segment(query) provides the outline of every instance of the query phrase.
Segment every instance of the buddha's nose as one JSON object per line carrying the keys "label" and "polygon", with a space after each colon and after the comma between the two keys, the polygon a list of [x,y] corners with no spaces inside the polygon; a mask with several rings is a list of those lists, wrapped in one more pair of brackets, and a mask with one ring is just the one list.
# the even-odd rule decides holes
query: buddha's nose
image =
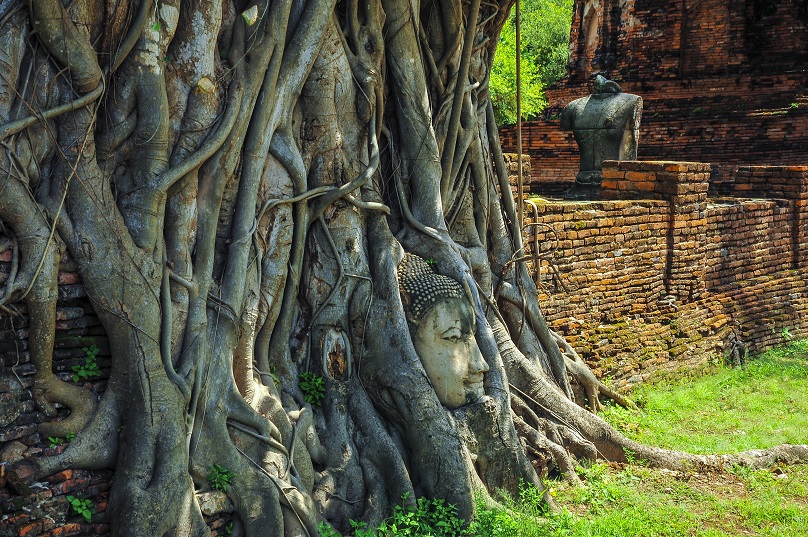
{"label": "buddha's nose", "polygon": [[469,370],[475,373],[485,373],[490,369],[487,363],[484,359],[479,348],[473,338],[471,341],[470,349]]}

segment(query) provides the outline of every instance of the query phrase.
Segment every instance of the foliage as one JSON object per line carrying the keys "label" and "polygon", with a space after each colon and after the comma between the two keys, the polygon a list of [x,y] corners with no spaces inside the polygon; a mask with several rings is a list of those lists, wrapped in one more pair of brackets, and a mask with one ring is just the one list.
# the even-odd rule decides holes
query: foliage
{"label": "foliage", "polygon": [[214,464],[211,468],[211,470],[208,476],[208,481],[212,489],[225,492],[232,481],[236,474],[229,471],[228,469],[217,464]]}
{"label": "foliage", "polygon": [[74,512],[80,515],[89,523],[91,520],[92,516],[95,512],[94,506],[91,500],[87,498],[83,499],[71,495],[67,495],[66,498],[70,504]]}
{"label": "foliage", "polygon": [[548,515],[546,505],[542,500],[542,492],[534,486],[523,483],[520,487],[520,492],[518,500],[504,494],[499,498],[502,506],[493,507],[486,505],[485,497],[481,494],[477,496],[477,513],[468,530],[470,536],[507,537],[518,535],[527,537],[535,535],[545,535],[547,530],[547,521],[540,518]]}
{"label": "foliage", "polygon": [[[460,537],[473,535],[463,528],[463,520],[458,518],[455,505],[447,504],[441,499],[430,500],[424,497],[419,498],[414,506],[407,505],[408,494],[404,494],[401,505],[395,505],[392,515],[381,523],[378,528],[368,528],[366,523],[359,521],[350,521],[351,526],[355,537]],[[321,523],[319,527],[320,537],[336,537],[340,534],[325,523]]]}
{"label": "foliage", "polygon": [[46,437],[49,443],[49,447],[52,448],[61,445],[66,442],[68,443],[72,441],[75,437],[75,432],[69,432],[63,440],[61,437]]}
{"label": "foliage", "polygon": [[305,401],[314,406],[320,406],[325,396],[325,385],[323,377],[311,372],[305,372],[300,375],[300,388],[303,392]]}
{"label": "foliage", "polygon": [[85,363],[72,366],[71,370],[74,372],[72,378],[74,382],[78,382],[83,379],[87,379],[100,376],[100,370],[96,360],[99,349],[96,344],[93,344],[89,347],[83,347],[82,349],[86,354]]}
{"label": "foliage", "polygon": [[[522,100],[522,119],[529,119],[537,116],[547,104],[543,89],[555,84],[565,74],[568,60],[569,40],[573,4],[572,0],[525,0],[521,4]],[[515,12],[512,8],[509,21],[502,30],[491,73],[490,88],[497,124],[515,123],[516,119],[516,67]]]}

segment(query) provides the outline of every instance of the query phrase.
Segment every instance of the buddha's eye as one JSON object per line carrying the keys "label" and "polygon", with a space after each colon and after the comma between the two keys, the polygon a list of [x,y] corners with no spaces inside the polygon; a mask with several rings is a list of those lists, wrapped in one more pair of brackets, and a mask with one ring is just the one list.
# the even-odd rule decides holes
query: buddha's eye
{"label": "buddha's eye", "polygon": [[450,342],[454,344],[459,343],[465,339],[464,335],[461,331],[456,328],[453,328],[446,331],[442,334],[442,339]]}

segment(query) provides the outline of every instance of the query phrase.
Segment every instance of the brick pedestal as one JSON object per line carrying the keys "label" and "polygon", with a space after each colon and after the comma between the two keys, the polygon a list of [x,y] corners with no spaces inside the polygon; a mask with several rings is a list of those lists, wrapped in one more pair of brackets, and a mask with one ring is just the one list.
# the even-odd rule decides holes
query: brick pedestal
{"label": "brick pedestal", "polygon": [[706,266],[706,219],[704,213],[706,206],[710,172],[710,165],[705,163],[650,161],[607,161],[603,163],[602,197],[606,200],[629,199],[665,200],[671,204],[667,231],[668,249],[665,283],[666,293],[675,296],[678,301],[686,303],[699,298],[705,292],[704,277]]}

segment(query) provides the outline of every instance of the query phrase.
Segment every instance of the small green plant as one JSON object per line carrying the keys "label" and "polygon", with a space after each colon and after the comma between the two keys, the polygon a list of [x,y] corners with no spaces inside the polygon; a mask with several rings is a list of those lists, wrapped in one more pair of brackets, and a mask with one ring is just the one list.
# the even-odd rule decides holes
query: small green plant
{"label": "small green plant", "polygon": [[[456,507],[439,499],[433,500],[423,497],[418,499],[414,506],[407,501],[409,495],[405,494],[402,498],[402,504],[394,507],[392,515],[386,519],[376,528],[369,528],[365,522],[352,520],[350,522],[353,537],[471,537],[476,534],[463,528],[464,520],[457,518]],[[339,533],[327,523],[321,522],[318,527],[320,537],[339,537]],[[495,535],[481,533],[478,535]]]}
{"label": "small green plant", "polygon": [[325,522],[321,521],[318,526],[319,537],[340,537],[340,535],[332,526]]}
{"label": "small green plant", "polygon": [[788,327],[783,327],[781,331],[781,335],[785,341],[790,341],[794,339],[793,335],[790,331]]}
{"label": "small green plant", "polygon": [[208,476],[208,480],[210,485],[213,490],[217,490],[225,492],[232,481],[236,474],[231,472],[227,469],[215,463],[211,468],[211,471]]}
{"label": "small green plant", "polygon": [[274,364],[270,364],[269,370],[269,374],[271,377],[275,386],[280,388],[280,382],[279,378],[277,374],[277,368]]}
{"label": "small green plant", "polygon": [[[404,494],[401,505],[395,505],[392,516],[380,524],[377,535],[385,537],[412,537],[428,535],[432,537],[459,537],[469,535],[463,527],[463,520],[457,518],[457,511],[454,505],[445,503],[442,499],[430,499],[423,497],[418,499],[415,506],[406,506],[408,494]],[[362,537],[374,535],[374,532],[365,529],[363,524],[361,528],[352,524],[356,532],[356,536],[360,537],[359,529],[367,531]]]}
{"label": "small green plant", "polygon": [[64,440],[62,438],[58,437],[48,437],[49,445],[50,448],[53,448],[63,444]]}
{"label": "small green plant", "polygon": [[228,523],[227,523],[223,529],[224,536],[228,536],[232,535],[233,529],[233,523],[232,521]]}
{"label": "small green plant", "polygon": [[75,432],[68,432],[66,436],[66,440],[68,443],[72,441],[75,438],[76,434]]}
{"label": "small green plant", "polygon": [[84,364],[80,364],[72,366],[73,373],[72,378],[74,382],[78,382],[83,379],[87,379],[100,376],[100,371],[96,359],[97,355],[100,349],[94,344],[89,347],[84,347],[81,349],[85,352],[86,356]]}
{"label": "small green plant", "polygon": [[152,25],[151,29],[158,32],[161,31],[161,24],[159,12],[159,2],[154,2],[154,11],[153,15],[156,22]]}
{"label": "small green plant", "polygon": [[799,103],[798,102],[794,102],[790,103],[790,109],[795,109],[799,108]]}
{"label": "small green plant", "polygon": [[95,512],[94,506],[91,500],[87,498],[83,499],[71,495],[67,495],[66,498],[70,504],[74,512],[80,515],[89,523],[91,520],[92,516]]}
{"label": "small green plant", "polygon": [[325,385],[323,377],[311,372],[305,372],[300,375],[300,388],[304,394],[304,398],[306,402],[315,406],[320,406],[325,396]]}
{"label": "small green plant", "polygon": [[705,111],[703,107],[699,106],[698,106],[693,109],[693,113],[696,114],[701,114]]}

